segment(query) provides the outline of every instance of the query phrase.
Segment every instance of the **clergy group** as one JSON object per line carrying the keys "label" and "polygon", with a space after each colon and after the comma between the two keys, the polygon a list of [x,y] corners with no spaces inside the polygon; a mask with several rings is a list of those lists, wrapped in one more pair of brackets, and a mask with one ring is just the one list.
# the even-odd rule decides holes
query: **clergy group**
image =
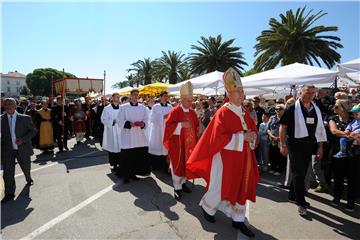
{"label": "clergy group", "polygon": [[140,180],[139,176],[149,176],[151,171],[156,169],[167,172],[171,175],[174,191],[174,198],[178,200],[184,198],[183,193],[191,193],[191,189],[187,184],[187,179],[202,178],[207,182],[207,191],[199,204],[203,212],[204,218],[211,223],[215,222],[215,214],[218,210],[223,212],[232,219],[232,226],[248,236],[253,238],[254,234],[245,224],[246,200],[255,202],[256,192],[256,185],[259,180],[257,164],[254,151],[257,141],[257,130],[256,125],[250,114],[243,109],[244,93],[240,77],[236,70],[231,68],[224,73],[223,78],[229,101],[215,113],[207,127],[200,136],[200,123],[196,111],[192,108],[193,96],[193,90],[191,82],[184,83],[180,89],[180,101],[178,105],[173,107],[168,102],[168,93],[163,91],[160,95],[160,102],[153,105],[144,106],[138,102],[139,96],[138,90],[131,90],[129,102],[121,104],[120,96],[117,92],[112,95],[112,102],[104,108],[101,117],[101,121],[104,126],[102,148],[108,152],[109,162],[112,171],[126,184],[134,180]]}

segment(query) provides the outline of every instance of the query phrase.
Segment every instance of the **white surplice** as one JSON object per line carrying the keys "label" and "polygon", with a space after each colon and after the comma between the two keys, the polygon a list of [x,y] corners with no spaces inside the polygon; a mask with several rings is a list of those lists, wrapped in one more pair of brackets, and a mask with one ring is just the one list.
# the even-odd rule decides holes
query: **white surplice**
{"label": "white surplice", "polygon": [[[118,123],[119,119],[118,120],[120,109],[121,108],[115,109],[113,108],[112,104],[109,104],[109,105],[105,107],[102,113],[101,117],[101,121],[104,125],[103,142],[102,148],[110,152],[115,153],[121,152],[121,128]],[[115,120],[115,125],[114,123]]]}
{"label": "white surplice", "polygon": [[154,155],[161,156],[165,156],[168,154],[168,150],[163,146],[163,142],[165,127],[165,121],[164,116],[170,112],[172,108],[171,104],[167,104],[163,106],[159,103],[153,106],[150,117],[150,126],[149,147],[149,153]]}
{"label": "white surplice", "polygon": [[[143,147],[148,147],[148,141],[145,134],[145,130],[148,126],[147,127],[148,120],[148,116],[146,108],[144,105],[138,103],[135,107],[129,103],[127,103],[120,106],[119,119],[120,119],[119,124],[122,127],[121,134],[122,149],[129,149]],[[133,123],[136,122],[145,122],[145,128],[135,127],[131,127],[130,129],[124,128],[124,124],[128,121]]]}

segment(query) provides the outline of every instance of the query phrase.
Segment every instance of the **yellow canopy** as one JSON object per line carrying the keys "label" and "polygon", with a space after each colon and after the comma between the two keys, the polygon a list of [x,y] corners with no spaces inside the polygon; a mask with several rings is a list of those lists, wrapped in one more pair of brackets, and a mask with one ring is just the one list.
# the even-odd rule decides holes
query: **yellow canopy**
{"label": "yellow canopy", "polygon": [[154,96],[159,94],[162,92],[167,90],[169,86],[173,85],[172,84],[168,84],[159,82],[154,82],[156,83],[149,84],[142,87],[138,88],[140,96],[141,95],[149,95]]}

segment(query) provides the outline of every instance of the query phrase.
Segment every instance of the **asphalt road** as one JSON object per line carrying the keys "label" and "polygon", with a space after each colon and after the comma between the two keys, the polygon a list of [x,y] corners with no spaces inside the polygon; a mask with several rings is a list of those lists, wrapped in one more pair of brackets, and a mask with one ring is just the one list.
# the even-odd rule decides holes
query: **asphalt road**
{"label": "asphalt road", "polygon": [[[164,173],[158,172],[140,180],[125,184],[110,172],[106,152],[101,151],[100,146],[90,141],[77,146],[72,139],[70,147],[73,151],[43,155],[38,150],[32,159],[32,176],[35,182],[34,186],[26,187],[24,177],[18,166],[16,172],[17,187],[15,201],[1,204],[1,238],[6,239],[247,239],[240,232],[231,227],[231,220],[221,213],[215,215],[216,223],[212,224],[205,221],[198,203],[205,191],[203,180],[196,180],[191,194],[185,194],[180,202],[174,199],[170,176]],[[249,222],[256,235],[256,239],[360,239],[360,207],[358,203],[355,213],[348,213],[344,210],[345,202],[339,207],[330,206],[331,195],[326,194],[318,194],[310,190],[307,199],[311,204],[308,216],[304,218],[299,216],[295,205],[287,201],[287,190],[276,187],[284,176],[275,177],[265,173],[257,189],[257,202],[249,204]]]}

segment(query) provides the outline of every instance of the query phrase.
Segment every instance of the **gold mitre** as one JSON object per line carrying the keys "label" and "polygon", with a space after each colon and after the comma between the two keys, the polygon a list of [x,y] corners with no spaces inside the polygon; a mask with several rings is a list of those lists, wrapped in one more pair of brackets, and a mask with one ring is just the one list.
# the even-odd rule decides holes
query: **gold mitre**
{"label": "gold mitre", "polygon": [[193,95],[193,87],[191,82],[189,81],[181,85],[180,90],[180,97],[184,98],[188,97],[192,97]]}
{"label": "gold mitre", "polygon": [[242,87],[242,84],[240,76],[238,72],[234,69],[230,67],[223,75],[223,78],[226,91],[229,92],[233,90],[238,87]]}

